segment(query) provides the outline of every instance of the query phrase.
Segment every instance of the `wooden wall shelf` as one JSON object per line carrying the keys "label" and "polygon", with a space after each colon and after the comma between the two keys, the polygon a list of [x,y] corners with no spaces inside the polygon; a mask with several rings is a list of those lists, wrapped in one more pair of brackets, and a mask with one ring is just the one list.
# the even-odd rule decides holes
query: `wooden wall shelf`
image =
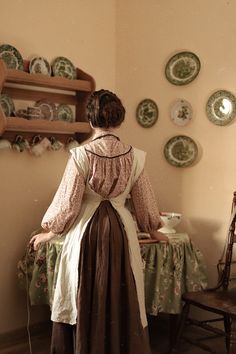
{"label": "wooden wall shelf", "polygon": [[40,119],[30,120],[18,117],[6,117],[0,106],[0,136],[7,132],[18,132],[44,133],[77,135],[78,140],[83,141],[91,132],[90,124],[86,121],[85,112],[86,100],[89,95],[95,88],[95,81],[90,75],[77,68],[77,80],[71,80],[61,77],[51,77],[40,74],[32,74],[28,72],[29,61],[24,61],[24,67],[25,71],[11,69],[7,69],[4,61],[0,59],[0,93],[7,93],[12,99],[21,100],[36,101],[42,99],[48,99],[48,101],[61,104],[62,103],[75,106],[75,122],[71,123],[59,121],[48,121],[44,119]]}
{"label": "wooden wall shelf", "polygon": [[79,122],[69,123],[61,121],[51,121],[49,125],[48,121],[42,119],[28,120],[18,117],[6,117],[6,130],[16,132],[37,132],[42,133],[65,134],[72,134],[76,132],[83,133],[90,133],[90,127],[88,123],[84,122]]}

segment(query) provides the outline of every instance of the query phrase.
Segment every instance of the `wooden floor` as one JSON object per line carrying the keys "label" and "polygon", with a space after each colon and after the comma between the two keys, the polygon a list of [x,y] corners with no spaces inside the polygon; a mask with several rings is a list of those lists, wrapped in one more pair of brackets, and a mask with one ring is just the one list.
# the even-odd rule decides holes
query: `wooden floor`
{"label": "wooden floor", "polygon": [[[32,328],[31,333],[32,352],[31,353],[27,335],[27,331],[16,333],[10,338],[0,339],[0,354],[50,354],[50,348],[51,324],[44,324],[36,328]],[[149,324],[150,339],[152,351],[152,354],[169,354],[169,322],[165,319],[152,316],[148,318]],[[217,339],[204,341],[205,343],[210,344],[213,349],[215,349],[217,354],[226,354],[224,339],[218,337]],[[206,352],[185,342],[179,354],[206,354]],[[188,335],[193,338],[199,335],[199,332],[189,331]]]}
{"label": "wooden floor", "polygon": [[[0,354],[50,354],[50,347],[51,327],[51,323],[47,323],[39,325],[33,326],[30,330],[30,342],[29,340],[27,330],[26,328],[18,331],[13,332],[11,336],[7,335],[7,336],[0,339]],[[32,345],[30,347],[29,341]]]}

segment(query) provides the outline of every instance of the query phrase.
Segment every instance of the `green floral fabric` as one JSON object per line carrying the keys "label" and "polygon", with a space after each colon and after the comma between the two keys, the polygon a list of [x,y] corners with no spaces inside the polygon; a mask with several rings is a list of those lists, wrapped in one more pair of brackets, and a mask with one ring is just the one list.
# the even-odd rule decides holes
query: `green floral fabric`
{"label": "green floral fabric", "polygon": [[[61,254],[64,239],[63,237],[59,237],[51,241],[41,245],[40,246],[37,251],[34,251],[32,246],[28,244],[27,247],[26,252],[22,259],[18,262],[17,269],[17,275],[19,283],[21,288],[28,289],[28,292],[31,306],[32,305],[46,304],[51,305],[52,300],[53,296]],[[42,230],[36,230],[31,236],[31,237],[35,234]]]}
{"label": "green floral fabric", "polygon": [[[145,292],[146,309],[148,314],[156,315],[160,312],[175,314],[180,313],[181,309],[181,295],[186,291],[197,291],[207,287],[206,269],[203,257],[199,249],[195,247],[186,234],[175,234],[175,236],[170,238],[170,242],[168,244],[164,242],[141,245],[141,252],[144,264]],[[34,251],[32,247],[28,245],[24,257],[18,262],[17,271],[18,279],[21,287],[28,289],[28,292],[31,305],[43,304],[47,304],[51,305],[58,269],[63,242],[63,238],[58,238],[40,246],[38,250]]]}
{"label": "green floral fabric", "polygon": [[148,244],[141,247],[141,251],[144,262],[145,286],[145,297],[147,314],[156,315],[160,312],[172,314],[176,314],[180,313],[182,308],[181,297],[184,292],[189,291],[198,291],[207,287],[206,268],[202,253],[191,241],[186,234],[176,234],[170,237],[169,243],[162,242],[157,244]]}

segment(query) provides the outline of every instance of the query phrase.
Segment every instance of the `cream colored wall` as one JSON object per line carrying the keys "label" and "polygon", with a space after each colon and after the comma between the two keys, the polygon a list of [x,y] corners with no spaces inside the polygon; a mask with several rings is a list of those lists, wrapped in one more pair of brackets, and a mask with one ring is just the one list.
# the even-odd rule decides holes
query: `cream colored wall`
{"label": "cream colored wall", "polygon": [[[115,0],[103,0],[96,2],[92,0],[52,0],[48,1],[24,0],[11,1],[1,0],[0,44],[10,44],[16,47],[25,59],[29,59],[34,55],[41,55],[51,61],[56,57],[61,55],[67,57],[78,67],[92,75],[96,80],[97,88],[106,87],[114,90],[115,83]],[[31,232],[39,226],[42,217],[54,193],[62,175],[68,156],[66,152],[49,152],[40,158],[33,157],[27,153],[17,153],[0,151],[0,196],[1,200],[0,213],[0,281],[1,285],[0,296],[0,334],[24,326],[27,320],[26,311],[26,298],[24,292],[18,289],[16,278],[16,263],[23,255],[26,243]],[[31,312],[31,322],[43,320],[49,315],[46,308],[32,307]]]}
{"label": "cream colored wall", "polygon": [[[203,252],[207,260],[210,283],[215,279],[215,265],[220,256],[228,222],[233,191],[236,190],[236,166],[235,162],[236,150],[236,123],[221,128],[213,124],[207,119],[205,111],[206,101],[215,90],[226,89],[236,94],[236,52],[234,40],[236,32],[236,23],[234,19],[236,11],[236,2],[228,0],[199,0],[195,1],[183,0],[118,0],[117,8],[117,88],[127,108],[127,120],[122,130],[123,138],[148,152],[147,168],[159,202],[160,210],[183,212],[183,220],[178,229],[187,231],[196,244]],[[166,62],[175,53],[183,50],[192,51],[200,57],[202,67],[199,76],[191,83],[185,86],[174,86],[167,81],[164,74]],[[163,148],[168,139],[179,134],[189,135],[197,142],[200,152],[199,161],[195,166],[187,168],[175,168],[168,164],[163,156]],[[154,99],[159,106],[159,119],[155,126],[149,129],[140,128],[135,119],[135,111],[138,104],[144,98]],[[194,115],[192,120],[187,127],[178,127],[171,122],[169,111],[171,103],[178,98],[186,99],[192,104]]]}

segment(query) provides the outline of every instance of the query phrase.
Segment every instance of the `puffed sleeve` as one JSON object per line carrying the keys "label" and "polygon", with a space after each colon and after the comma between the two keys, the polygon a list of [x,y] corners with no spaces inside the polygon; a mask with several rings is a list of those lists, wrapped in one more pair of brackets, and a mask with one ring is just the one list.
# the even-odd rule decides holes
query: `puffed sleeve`
{"label": "puffed sleeve", "polygon": [[80,211],[82,200],[83,195],[85,188],[85,184],[84,177],[80,171],[79,171],[73,156],[71,156],[68,161],[65,171],[58,189],[50,205],[43,218],[41,225],[44,229],[49,230],[55,233],[61,233],[66,230],[70,228],[74,222]]}
{"label": "puffed sleeve", "polygon": [[131,191],[131,197],[136,218],[140,231],[149,233],[149,232],[158,230],[163,224],[162,219],[161,221],[159,210],[157,205],[156,200],[150,181],[147,174],[146,174],[145,170],[143,170],[134,185]]}

